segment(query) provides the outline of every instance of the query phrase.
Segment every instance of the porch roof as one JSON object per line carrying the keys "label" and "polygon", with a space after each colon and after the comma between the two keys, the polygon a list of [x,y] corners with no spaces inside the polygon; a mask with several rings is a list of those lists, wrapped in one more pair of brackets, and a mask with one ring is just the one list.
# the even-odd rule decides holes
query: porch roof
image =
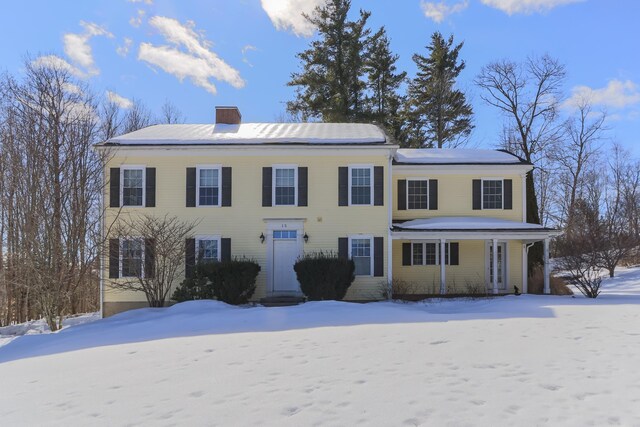
{"label": "porch roof", "polygon": [[393,223],[392,230],[393,237],[397,239],[439,238],[458,239],[489,239],[493,238],[514,239],[526,241],[536,241],[562,234],[559,230],[540,225],[496,218],[474,217],[433,217]]}

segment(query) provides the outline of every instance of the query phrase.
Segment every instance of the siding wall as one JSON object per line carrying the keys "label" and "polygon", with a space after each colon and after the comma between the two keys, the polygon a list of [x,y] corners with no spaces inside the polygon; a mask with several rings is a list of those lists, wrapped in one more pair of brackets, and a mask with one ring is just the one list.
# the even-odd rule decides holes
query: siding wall
{"label": "siding wall", "polygon": [[[309,235],[309,242],[304,245],[304,252],[323,250],[338,251],[338,238],[360,233],[384,238],[384,277],[357,277],[345,298],[350,299],[372,299],[378,297],[381,283],[386,283],[387,267],[388,209],[388,151],[359,148],[361,154],[357,156],[339,155],[340,150],[334,148],[325,150],[313,150],[313,156],[285,156],[282,151],[268,150],[261,156],[234,155],[228,151],[214,155],[215,151],[203,151],[203,155],[188,155],[174,149],[175,155],[152,156],[142,150],[138,152],[122,152],[111,160],[106,168],[108,174],[109,168],[129,164],[156,168],[156,208],[122,208],[121,215],[135,215],[142,212],[154,215],[175,215],[188,220],[200,220],[194,234],[213,235],[218,234],[224,237],[231,237],[231,256],[244,256],[256,260],[262,268],[257,281],[257,289],[254,300],[266,296],[266,267],[267,245],[260,243],[259,237],[261,233],[267,234],[265,219],[304,219],[304,231]],[[294,164],[308,167],[308,207],[262,207],[262,168],[275,164]],[[186,168],[205,164],[213,164],[232,167],[232,207],[206,207],[186,208]],[[347,166],[351,163],[384,166],[384,206],[338,206],[338,166]],[[113,289],[105,279],[104,299],[105,303],[145,301],[143,293],[127,292]],[[113,222],[118,208],[109,208],[107,217],[106,226]],[[104,277],[108,277],[108,265],[105,265]],[[107,185],[105,197],[107,204],[109,199]]]}
{"label": "siding wall", "polygon": [[[468,216],[491,217],[518,221],[522,221],[522,175],[501,173],[498,167],[489,166],[486,174],[447,174],[429,173],[428,166],[425,166],[425,172],[408,174],[394,169],[392,186],[393,190],[393,220],[403,220],[443,216]],[[495,178],[512,179],[512,186],[513,208],[509,210],[472,210],[472,180],[483,178]],[[418,210],[414,209],[398,210],[397,182],[402,179],[415,178],[434,179],[438,180],[438,210]]]}

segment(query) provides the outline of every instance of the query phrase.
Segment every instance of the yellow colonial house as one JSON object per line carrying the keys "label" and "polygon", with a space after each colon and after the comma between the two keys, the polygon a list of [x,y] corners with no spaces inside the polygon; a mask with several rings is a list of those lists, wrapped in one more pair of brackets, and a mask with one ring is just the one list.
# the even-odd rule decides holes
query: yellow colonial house
{"label": "yellow colonial house", "polygon": [[[347,301],[380,299],[393,281],[410,284],[411,293],[430,295],[485,290],[496,295],[527,290],[527,248],[535,241],[545,241],[545,259],[548,259],[548,240],[556,231],[525,222],[525,175],[533,166],[510,153],[492,150],[398,149],[376,125],[343,123],[242,123],[237,107],[216,107],[216,124],[177,124],[152,126],[97,144],[97,150],[109,150],[109,160],[105,168],[105,234],[118,215],[144,212],[153,215],[172,215],[199,222],[185,260],[185,272],[194,266],[196,255],[207,260],[246,257],[257,261],[262,266],[254,299],[276,296],[300,296],[300,291],[292,265],[304,253],[329,250],[354,260],[357,276],[346,297]],[[106,316],[128,309],[147,306],[144,294],[113,289],[109,284],[131,274],[127,266],[144,262],[144,243],[134,238],[114,244],[101,270],[102,313]],[[545,269],[545,292],[549,292],[549,270]],[[138,254],[136,259],[121,258]]]}

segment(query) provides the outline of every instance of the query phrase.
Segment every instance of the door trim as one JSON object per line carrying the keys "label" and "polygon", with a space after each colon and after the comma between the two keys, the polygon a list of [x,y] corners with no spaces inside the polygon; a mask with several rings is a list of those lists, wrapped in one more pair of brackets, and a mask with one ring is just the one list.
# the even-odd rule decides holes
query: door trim
{"label": "door trim", "polygon": [[274,286],[274,247],[273,230],[296,230],[297,232],[296,240],[299,257],[303,254],[303,245],[304,225],[305,219],[275,219],[264,219],[266,224],[265,243],[267,248],[266,265],[267,288],[266,290],[267,296],[274,295],[275,291]]}

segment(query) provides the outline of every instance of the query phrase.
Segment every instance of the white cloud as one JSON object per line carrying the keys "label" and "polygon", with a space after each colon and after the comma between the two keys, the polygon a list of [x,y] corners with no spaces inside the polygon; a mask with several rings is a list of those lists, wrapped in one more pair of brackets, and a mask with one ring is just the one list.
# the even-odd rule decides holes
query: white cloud
{"label": "white cloud", "polygon": [[556,7],[568,4],[580,2],[585,0],[481,0],[483,4],[501,10],[510,15],[521,13],[528,14],[548,11]]}
{"label": "white cloud", "polygon": [[248,59],[246,56],[247,52],[252,51],[256,51],[257,49],[255,46],[251,45],[245,45],[242,49],[241,51],[243,56],[242,61],[248,65],[248,66],[253,67],[253,65]]}
{"label": "white cloud", "polygon": [[444,19],[453,14],[458,13],[464,10],[468,7],[468,0],[466,0],[450,5],[443,1],[437,3],[435,2],[428,2],[424,0],[421,0],[421,8],[426,17],[431,19],[437,23],[441,23]]}
{"label": "white cloud", "polygon": [[577,86],[573,88],[571,97],[564,102],[563,106],[566,108],[574,108],[584,101],[589,101],[592,105],[606,108],[623,109],[640,103],[640,87],[630,80],[623,81],[615,79],[609,81],[605,87],[601,88],[593,88],[586,86]]}
{"label": "white cloud", "polygon": [[262,7],[269,17],[276,29],[281,30],[289,30],[298,36],[309,37],[313,35],[315,28],[312,24],[307,21],[303,14],[309,15],[313,13],[316,7],[324,4],[326,0],[261,0]]}
{"label": "white cloud", "polygon": [[147,11],[140,9],[137,12],[137,16],[130,18],[129,23],[129,24],[135,28],[139,28],[142,23],[142,21]]}
{"label": "white cloud", "polygon": [[124,38],[124,44],[116,49],[117,54],[124,57],[129,53],[133,40],[129,38]]}
{"label": "white cloud", "polygon": [[106,92],[106,96],[109,102],[111,102],[119,106],[120,108],[127,109],[131,108],[133,106],[133,102],[130,100],[112,91],[107,90]]}
{"label": "white cloud", "polygon": [[54,55],[48,55],[44,56],[41,56],[35,59],[32,64],[38,67],[53,68],[60,69],[66,71],[75,76],[81,78],[85,78],[87,77],[85,73],[62,58],[58,56]]}
{"label": "white cloud", "polygon": [[94,23],[81,21],[80,24],[85,30],[81,33],[68,33],[63,36],[64,48],[65,54],[76,64],[86,69],[89,75],[96,75],[100,73],[95,65],[89,40],[93,37],[98,36],[113,37],[113,35],[104,28]]}
{"label": "white cloud", "polygon": [[77,85],[69,82],[64,82],[62,85],[63,89],[68,93],[73,94],[80,94],[82,93],[82,89]]}
{"label": "white cloud", "polygon": [[238,70],[230,66],[215,53],[210,50],[212,43],[208,41],[199,33],[195,29],[195,23],[188,21],[185,25],[175,19],[159,16],[154,16],[149,20],[150,25],[158,30],[172,46],[155,46],[149,43],[141,43],[138,54],[138,59],[146,62],[153,66],[158,66],[166,72],[175,76],[181,81],[185,78],[189,78],[196,85],[202,87],[212,94],[216,94],[216,88],[211,79],[225,82],[237,88],[243,87],[245,83]]}
{"label": "white cloud", "polygon": [[153,0],[128,0],[128,2],[133,3],[143,3],[148,5],[152,5],[153,4]]}

